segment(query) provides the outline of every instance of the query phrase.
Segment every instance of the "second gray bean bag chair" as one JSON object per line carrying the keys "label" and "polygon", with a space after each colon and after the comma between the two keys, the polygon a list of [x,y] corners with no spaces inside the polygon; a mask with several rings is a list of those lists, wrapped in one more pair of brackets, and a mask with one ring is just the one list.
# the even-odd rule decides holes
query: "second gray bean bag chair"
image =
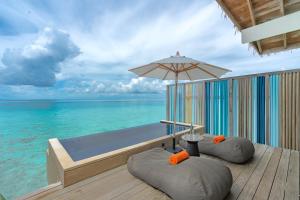
{"label": "second gray bean bag chair", "polygon": [[[199,153],[203,153],[209,155],[215,156],[227,161],[235,163],[244,163],[246,162],[254,156],[255,150],[254,146],[251,141],[245,138],[235,137],[228,137],[222,142],[218,144],[214,144],[213,141],[213,136],[211,135],[205,134],[203,137],[204,139],[198,142]],[[185,148],[187,144],[186,143],[185,141],[181,140],[180,145]]]}
{"label": "second gray bean bag chair", "polygon": [[148,184],[162,191],[170,196],[173,200],[223,200],[230,190],[232,185],[232,175],[230,169],[217,161],[209,159],[196,157],[191,157],[177,165],[170,165],[168,162],[168,158],[172,154],[161,148],[155,148],[132,156],[128,159],[127,166],[129,172],[136,177],[144,181]]}

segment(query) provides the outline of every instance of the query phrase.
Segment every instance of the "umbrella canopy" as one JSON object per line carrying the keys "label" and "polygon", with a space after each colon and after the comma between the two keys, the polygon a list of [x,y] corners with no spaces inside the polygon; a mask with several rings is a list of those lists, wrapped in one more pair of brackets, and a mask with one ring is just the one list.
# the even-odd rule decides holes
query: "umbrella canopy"
{"label": "umbrella canopy", "polygon": [[145,65],[135,68],[128,70],[133,72],[139,76],[144,77],[157,78],[163,80],[176,80],[176,75],[178,76],[178,80],[195,80],[215,78],[219,78],[226,73],[230,71],[230,70],[219,67],[203,62],[190,58],[184,56],[180,56],[179,52],[177,52],[176,56],[173,56],[156,61],[152,62],[149,64]]}
{"label": "umbrella canopy", "polygon": [[149,64],[145,65],[135,68],[128,70],[134,73],[141,77],[157,78],[163,80],[175,80],[174,105],[174,113],[173,144],[173,149],[176,153],[175,147],[176,115],[177,90],[178,80],[191,80],[189,81],[196,80],[205,79],[218,78],[217,79],[226,73],[230,71],[230,70],[209,64],[190,58],[184,56],[180,56],[178,51],[175,56],[173,56],[156,61],[152,62]]}

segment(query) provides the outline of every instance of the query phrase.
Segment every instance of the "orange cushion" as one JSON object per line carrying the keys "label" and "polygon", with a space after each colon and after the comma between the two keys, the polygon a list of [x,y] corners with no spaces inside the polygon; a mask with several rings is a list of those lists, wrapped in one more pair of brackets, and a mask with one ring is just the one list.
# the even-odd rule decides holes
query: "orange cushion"
{"label": "orange cushion", "polygon": [[225,137],[222,135],[218,136],[216,136],[213,138],[213,142],[216,144],[217,144],[225,140]]}
{"label": "orange cushion", "polygon": [[172,154],[169,158],[169,163],[172,165],[176,165],[184,160],[188,159],[189,157],[189,155],[187,151],[185,150],[182,151],[178,153],[174,154]]}

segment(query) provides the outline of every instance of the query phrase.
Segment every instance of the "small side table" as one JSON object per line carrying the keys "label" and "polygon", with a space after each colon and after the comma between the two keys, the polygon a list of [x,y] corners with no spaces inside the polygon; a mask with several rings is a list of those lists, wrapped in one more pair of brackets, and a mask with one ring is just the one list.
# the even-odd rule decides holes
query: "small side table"
{"label": "small side table", "polygon": [[196,134],[185,134],[187,135],[183,135],[182,138],[184,140],[187,142],[187,146],[186,149],[190,156],[198,156],[198,157],[200,156],[198,146],[198,142],[203,138],[200,135]]}

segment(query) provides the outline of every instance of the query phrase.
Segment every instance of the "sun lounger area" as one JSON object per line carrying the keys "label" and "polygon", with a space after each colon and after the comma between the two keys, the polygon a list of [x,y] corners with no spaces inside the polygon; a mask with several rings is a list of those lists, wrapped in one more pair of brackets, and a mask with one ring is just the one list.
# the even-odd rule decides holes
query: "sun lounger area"
{"label": "sun lounger area", "polygon": [[[255,154],[252,160],[244,164],[235,164],[220,160],[224,164],[231,169],[233,180],[233,184],[230,192],[226,199],[239,199],[243,200],[254,199],[298,199],[299,195],[299,151],[278,148],[274,148],[266,145],[259,144],[255,144]],[[135,199],[171,199],[167,195],[155,189],[144,182],[136,178],[129,173],[125,164],[118,167],[72,185],[64,188],[63,189],[61,184],[55,184],[48,187],[45,191],[27,196],[25,199],[49,199],[54,200],[70,199],[74,200],[112,199],[116,200]],[[217,158],[201,154],[202,158],[210,158],[218,160]]]}

